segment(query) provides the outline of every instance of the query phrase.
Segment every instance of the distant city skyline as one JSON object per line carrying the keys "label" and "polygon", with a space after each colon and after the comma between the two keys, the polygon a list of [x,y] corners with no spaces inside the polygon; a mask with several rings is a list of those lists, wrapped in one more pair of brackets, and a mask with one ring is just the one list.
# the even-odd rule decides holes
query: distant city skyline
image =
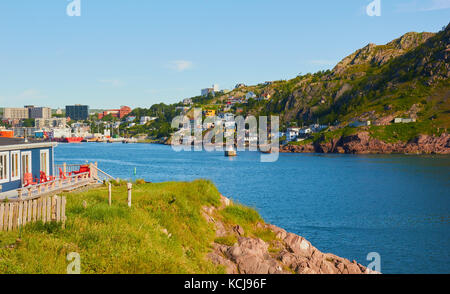
{"label": "distant city skyline", "polygon": [[384,44],[410,31],[423,31],[436,32],[449,23],[450,0],[403,0],[393,1],[381,0],[381,16],[368,16],[366,10],[369,0],[329,1],[268,0],[186,1],[97,1],[81,0],[81,16],[68,17],[66,13],[67,1],[41,1],[11,0],[0,2],[0,33],[2,45],[0,49],[0,108],[33,105],[64,109],[66,105],[84,104],[93,109],[114,109],[124,105],[132,107],[148,107],[157,103],[171,104],[200,94],[201,90],[217,83],[221,89],[232,89],[237,83],[256,84],[274,80],[294,78],[298,74],[333,68],[341,59],[369,43]]}

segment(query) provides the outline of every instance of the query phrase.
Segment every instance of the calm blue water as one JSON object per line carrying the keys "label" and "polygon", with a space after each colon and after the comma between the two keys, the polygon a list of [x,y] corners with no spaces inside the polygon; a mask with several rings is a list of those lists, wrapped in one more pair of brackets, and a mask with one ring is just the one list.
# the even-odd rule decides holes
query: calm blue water
{"label": "calm blue water", "polygon": [[[302,154],[282,154],[276,163],[259,163],[260,154],[255,152],[240,153],[237,158],[227,158],[221,153],[195,152],[173,152],[170,146],[143,144],[92,144],[60,144],[55,150],[56,162],[79,163],[86,161],[97,161],[100,168],[114,176],[126,179],[141,178],[154,182],[173,181],[186,181],[202,178],[212,179],[223,194],[242,203],[256,208],[267,221],[305,237],[323,252],[329,252],[367,265],[366,257],[369,252],[378,252],[381,256],[381,272],[386,273],[450,273],[450,157],[436,156],[370,156]],[[134,177],[135,167],[138,173]]]}

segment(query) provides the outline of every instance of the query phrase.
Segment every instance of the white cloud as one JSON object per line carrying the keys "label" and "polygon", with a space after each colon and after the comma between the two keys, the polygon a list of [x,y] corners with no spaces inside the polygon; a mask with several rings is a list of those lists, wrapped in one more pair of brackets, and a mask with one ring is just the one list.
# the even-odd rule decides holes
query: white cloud
{"label": "white cloud", "polygon": [[37,99],[41,99],[46,98],[48,97],[39,92],[39,90],[33,89],[27,89],[20,93],[17,97],[18,99],[22,100]]}
{"label": "white cloud", "polygon": [[125,83],[122,81],[118,79],[100,79],[99,81],[100,83],[107,84],[114,87],[119,87],[124,85]]}
{"label": "white cloud", "polygon": [[172,61],[168,64],[168,68],[181,72],[192,68],[193,66],[193,62],[184,60],[175,60],[177,61]]}

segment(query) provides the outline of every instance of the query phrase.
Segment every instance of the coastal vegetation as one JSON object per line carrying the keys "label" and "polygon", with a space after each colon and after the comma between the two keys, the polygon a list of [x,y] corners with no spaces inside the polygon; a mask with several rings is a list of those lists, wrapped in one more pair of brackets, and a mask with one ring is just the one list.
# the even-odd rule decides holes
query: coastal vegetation
{"label": "coastal vegetation", "polygon": [[[84,191],[64,194],[67,199],[67,219],[64,230],[60,224],[50,223],[44,224],[40,222],[25,226],[21,231],[2,233],[0,237],[0,273],[53,273],[64,274],[68,265],[66,257],[71,252],[79,252],[81,259],[81,273],[224,273],[224,268],[213,264],[205,257],[214,242],[231,244],[237,240],[232,236],[216,240],[214,226],[207,222],[201,213],[203,206],[220,207],[220,193],[210,181],[202,180],[191,182],[146,183],[140,179],[134,183],[131,209],[127,205],[127,193],[126,180],[114,184],[112,196],[112,206],[108,206],[108,188],[104,186]],[[244,228],[247,236],[258,236],[267,240],[275,237],[265,230],[257,229],[255,223],[263,221],[258,213],[253,209],[237,204],[228,207],[219,213],[215,217],[227,224],[238,224]]]}
{"label": "coastal vegetation", "polygon": [[[344,58],[333,69],[299,75],[291,79],[268,82],[250,86],[242,85],[230,91],[189,98],[191,103],[186,105],[182,102],[169,105],[157,104],[147,109],[138,107],[124,119],[135,116],[134,126],[120,125],[120,132],[130,136],[144,135],[153,140],[168,139],[174,131],[170,124],[173,118],[182,113],[190,115],[194,106],[223,112],[230,111],[237,115],[269,116],[274,115],[279,116],[282,130],[290,126],[300,126],[318,123],[332,127],[309,137],[303,142],[291,142],[290,145],[302,145],[313,142],[318,143],[368,130],[371,137],[387,143],[412,141],[421,135],[438,136],[447,131],[450,125],[450,87],[449,82],[450,66],[449,60],[450,24],[437,33],[422,33],[410,32],[384,45],[369,44]],[[400,125],[392,124],[393,118],[413,118],[415,123]],[[371,126],[351,128],[347,126],[356,121],[372,121]],[[156,117],[157,119],[144,125],[137,124],[142,116]],[[256,97],[245,100],[246,94],[253,92]],[[226,104],[231,100],[235,101],[230,105]]]}

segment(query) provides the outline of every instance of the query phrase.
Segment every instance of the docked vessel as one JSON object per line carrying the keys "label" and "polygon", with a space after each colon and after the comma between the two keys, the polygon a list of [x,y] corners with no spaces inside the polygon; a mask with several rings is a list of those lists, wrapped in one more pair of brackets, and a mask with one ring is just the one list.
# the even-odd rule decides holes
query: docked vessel
{"label": "docked vessel", "polygon": [[83,139],[82,137],[66,137],[68,138],[64,138],[63,141],[65,143],[81,143]]}
{"label": "docked vessel", "polygon": [[226,149],[225,152],[225,156],[228,157],[232,157],[237,156],[237,152],[236,151],[233,147],[230,147]]}

